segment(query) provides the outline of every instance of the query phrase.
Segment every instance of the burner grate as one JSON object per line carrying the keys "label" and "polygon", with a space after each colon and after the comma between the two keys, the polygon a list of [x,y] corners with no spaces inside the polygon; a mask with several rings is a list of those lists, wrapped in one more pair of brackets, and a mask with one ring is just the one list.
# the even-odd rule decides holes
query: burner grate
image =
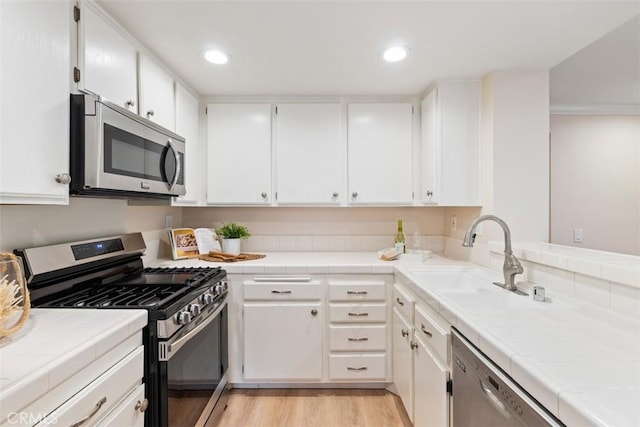
{"label": "burner grate", "polygon": [[132,287],[124,285],[103,285],[99,286],[92,286],[79,292],[50,301],[46,306],[65,307],[93,307],[97,308],[101,307],[122,308],[147,307],[159,307],[180,294],[184,293],[185,287],[182,292],[173,285],[138,287]]}

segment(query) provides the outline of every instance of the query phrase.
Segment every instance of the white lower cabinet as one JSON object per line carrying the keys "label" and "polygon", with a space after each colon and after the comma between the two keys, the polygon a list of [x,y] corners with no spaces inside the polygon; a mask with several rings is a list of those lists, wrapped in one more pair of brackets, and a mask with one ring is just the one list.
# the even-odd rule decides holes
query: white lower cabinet
{"label": "white lower cabinet", "polygon": [[393,333],[393,372],[395,386],[409,417],[416,427],[445,427],[449,425],[450,339],[450,325],[436,312],[409,291],[403,284],[397,282],[394,288]]}
{"label": "white lower cabinet", "polygon": [[144,427],[144,411],[146,407],[144,394],[145,392],[143,384],[140,384],[114,409],[105,417],[99,421],[97,425],[100,427],[114,426],[113,427],[123,426],[134,427]]}
{"label": "white lower cabinet", "polygon": [[414,412],[413,422],[415,427],[449,426],[449,396],[446,389],[446,385],[449,380],[449,372],[448,368],[431,349],[419,339],[416,339],[417,346],[414,352]]}
{"label": "white lower cabinet", "polygon": [[318,381],[322,379],[323,356],[322,335],[323,328],[321,302],[285,302],[245,303],[243,307],[244,311],[244,376],[246,380],[303,381]]}
{"label": "white lower cabinet", "polygon": [[[144,412],[146,404],[143,408],[144,396],[144,387],[141,383],[144,369],[144,348],[140,346],[112,366],[105,372],[93,380],[89,380],[86,386],[43,419],[37,424],[44,426],[53,424],[62,425],[94,425],[102,419],[101,426],[144,425]],[[118,416],[112,411],[121,412],[127,412],[129,405],[122,407],[141,386],[142,394],[134,394],[138,398],[132,409],[133,414],[129,413]],[[124,424],[108,421],[112,415],[117,419],[128,419],[137,420],[138,424]],[[141,401],[140,406],[136,409],[137,400]]]}
{"label": "white lower cabinet", "polygon": [[393,376],[395,385],[402,402],[410,419],[413,423],[413,358],[411,345],[413,337],[413,326],[399,314],[398,310],[394,308],[393,313]]}

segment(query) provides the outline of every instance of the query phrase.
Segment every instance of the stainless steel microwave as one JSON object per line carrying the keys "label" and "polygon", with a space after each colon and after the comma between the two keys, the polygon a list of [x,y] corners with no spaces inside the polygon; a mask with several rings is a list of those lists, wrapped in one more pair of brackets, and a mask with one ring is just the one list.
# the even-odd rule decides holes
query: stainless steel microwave
{"label": "stainless steel microwave", "polygon": [[81,195],[138,198],[168,198],[185,194],[184,172],[185,158],[185,142],[184,138],[158,125],[96,95],[82,94],[72,94],[70,114],[70,169],[71,173],[70,194]]}

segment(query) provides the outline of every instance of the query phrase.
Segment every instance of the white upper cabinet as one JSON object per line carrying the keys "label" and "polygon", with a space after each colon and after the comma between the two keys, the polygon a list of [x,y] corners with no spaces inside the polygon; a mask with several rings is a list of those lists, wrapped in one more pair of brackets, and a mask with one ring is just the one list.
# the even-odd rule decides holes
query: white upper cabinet
{"label": "white upper cabinet", "polygon": [[275,172],[277,199],[278,204],[338,204],[343,200],[344,172],[344,147],[341,129],[341,104],[279,104],[275,118]]}
{"label": "white upper cabinet", "polygon": [[218,204],[270,205],[272,199],[271,190],[271,132],[271,104],[208,104],[207,112],[207,204]]}
{"label": "white upper cabinet", "polygon": [[96,6],[89,2],[79,2],[80,12],[80,19],[78,23],[78,66],[80,77],[78,84],[78,89],[95,93],[118,105],[137,113],[138,109],[137,62],[137,51],[135,47],[115,26],[103,12],[99,11]]}
{"label": "white upper cabinet", "polygon": [[379,104],[348,104],[348,200],[349,204],[380,204],[409,205],[413,203],[413,162],[412,157],[413,109],[410,103],[383,103]]}
{"label": "white upper cabinet", "polygon": [[200,204],[202,197],[202,170],[203,166],[202,151],[200,148],[199,130],[199,106],[198,99],[188,91],[185,87],[176,82],[175,93],[176,121],[176,133],[185,138],[185,156],[186,160],[183,164],[185,171],[185,178],[186,194],[173,200],[173,205],[192,206]]}
{"label": "white upper cabinet", "polygon": [[444,206],[480,206],[480,129],[481,85],[479,81],[450,81],[439,82],[435,88],[429,92],[422,102],[421,161],[421,194],[419,199],[426,204],[436,204]]}
{"label": "white upper cabinet", "polygon": [[157,63],[144,54],[140,54],[139,59],[140,91],[140,105],[139,114],[144,117],[170,130],[175,130],[175,105],[174,82],[172,77]]}
{"label": "white upper cabinet", "polygon": [[[64,184],[69,172],[69,111],[71,56],[70,58],[71,40],[72,6],[68,1],[0,1],[0,139],[0,203],[32,204],[68,204],[68,185]],[[58,174],[61,179],[62,183],[55,182]]]}

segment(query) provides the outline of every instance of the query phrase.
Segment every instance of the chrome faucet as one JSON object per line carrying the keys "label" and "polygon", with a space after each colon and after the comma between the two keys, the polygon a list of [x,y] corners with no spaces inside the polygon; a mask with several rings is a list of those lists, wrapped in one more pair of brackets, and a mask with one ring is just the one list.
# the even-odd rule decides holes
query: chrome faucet
{"label": "chrome faucet", "polygon": [[462,245],[465,247],[473,247],[475,239],[475,229],[480,222],[491,220],[499,224],[502,228],[504,232],[505,246],[504,252],[505,256],[503,267],[504,283],[493,282],[494,284],[508,290],[521,294],[527,295],[525,292],[518,290],[515,284],[515,275],[523,273],[523,268],[519,261],[513,254],[511,246],[511,235],[510,230],[506,223],[501,219],[493,215],[483,215],[474,220],[466,232]]}

